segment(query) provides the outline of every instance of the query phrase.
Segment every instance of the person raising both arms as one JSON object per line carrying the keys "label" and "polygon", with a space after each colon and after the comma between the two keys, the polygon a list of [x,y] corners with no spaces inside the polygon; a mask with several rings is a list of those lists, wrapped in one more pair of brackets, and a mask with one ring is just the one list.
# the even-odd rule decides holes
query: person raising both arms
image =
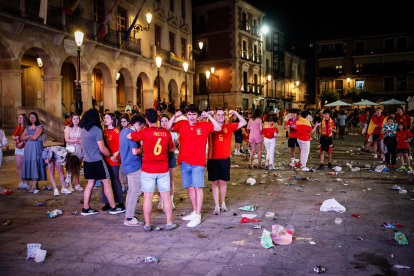
{"label": "person raising both arms", "polygon": [[202,112],[201,116],[209,119],[210,122],[201,122],[197,121],[198,113],[199,109],[197,105],[191,104],[186,107],[188,121],[180,121],[174,124],[175,118],[182,115],[181,111],[178,111],[169,121],[166,129],[174,132],[178,132],[180,136],[180,152],[178,158],[178,163],[181,164],[181,169],[183,188],[187,189],[193,207],[193,211],[190,215],[183,217],[183,220],[190,221],[187,225],[189,227],[195,227],[201,223],[201,211],[203,200],[203,194],[205,166],[206,146],[208,135],[214,131],[219,131],[222,129],[220,125],[212,116],[213,112]]}

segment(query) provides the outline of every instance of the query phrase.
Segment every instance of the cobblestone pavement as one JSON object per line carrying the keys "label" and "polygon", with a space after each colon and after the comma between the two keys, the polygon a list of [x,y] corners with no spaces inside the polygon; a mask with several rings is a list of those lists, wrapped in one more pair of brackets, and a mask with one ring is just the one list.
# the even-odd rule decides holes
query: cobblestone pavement
{"label": "cobblestone pavement", "polygon": [[[333,165],[343,165],[344,173],[337,176],[328,174],[328,170],[313,172],[294,171],[285,166],[276,166],[276,177],[264,170],[248,170],[247,161],[240,157],[231,157],[232,165],[240,165],[231,169],[231,180],[228,184],[226,203],[230,210],[217,216],[211,214],[214,208],[210,182],[206,181],[205,196],[202,213],[202,224],[192,229],[186,227],[186,222],[182,221],[179,214],[191,212],[191,204],[186,192],[181,186],[180,166],[175,173],[176,190],[174,201],[177,208],[172,215],[179,228],[173,231],[145,232],[142,227],[123,227],[124,214],[112,215],[102,211],[97,215],[86,217],[70,214],[73,209],[81,211],[82,191],[53,198],[53,191],[41,191],[38,196],[16,189],[18,181],[15,165],[12,161],[2,165],[0,186],[14,190],[12,195],[0,195],[0,222],[12,221],[10,226],[0,226],[0,275],[250,275],[314,275],[314,266],[323,266],[327,269],[325,275],[414,275],[413,243],[414,239],[413,193],[401,194],[390,189],[396,184],[413,191],[414,184],[407,184],[412,176],[393,170],[388,173],[378,173],[365,170],[365,164],[379,165],[380,161],[369,154],[353,155],[345,152],[351,149],[356,152],[362,140],[361,136],[346,136],[344,141],[334,140]],[[268,230],[275,223],[284,225],[291,224],[296,228],[292,244],[265,249],[259,243],[263,228]],[[37,264],[33,259],[26,260],[26,243],[40,243],[47,252],[46,261]],[[387,220],[406,225],[402,230],[411,244],[404,246],[394,241],[394,230],[380,226]],[[348,209],[345,213],[320,212],[317,204],[333,197]],[[257,217],[262,222],[240,224],[241,214],[246,212],[236,209],[243,206],[257,203]],[[278,138],[276,160],[280,162],[290,162],[286,138]],[[156,210],[158,200],[154,199],[152,225],[165,227],[165,217],[161,210]],[[319,160],[317,145],[319,140],[312,140],[309,167],[317,168]],[[103,205],[99,202],[101,190],[93,191],[91,206],[99,210]],[[47,217],[46,212],[57,208],[63,210],[63,215],[52,220]],[[360,171],[352,172],[344,165],[351,161],[361,167]],[[154,256],[159,259],[160,263],[143,263],[141,259],[148,256]],[[293,176],[308,177],[321,181],[303,181],[286,178]],[[255,178],[258,183],[248,187],[243,181],[249,177]],[[265,217],[267,210],[276,213],[274,218]],[[412,267],[408,269],[394,268],[394,264]],[[348,182],[347,186],[342,182],[333,182],[339,177]],[[46,206],[34,206],[33,202],[44,202]],[[335,218],[344,219],[340,225],[335,224]],[[262,229],[253,229],[254,224],[260,224]],[[50,185],[50,181],[39,184],[44,187]],[[137,203],[137,210],[142,210],[142,203]],[[352,217],[357,212],[362,218]],[[87,183],[82,179],[82,187]],[[302,188],[302,193],[294,189]]]}

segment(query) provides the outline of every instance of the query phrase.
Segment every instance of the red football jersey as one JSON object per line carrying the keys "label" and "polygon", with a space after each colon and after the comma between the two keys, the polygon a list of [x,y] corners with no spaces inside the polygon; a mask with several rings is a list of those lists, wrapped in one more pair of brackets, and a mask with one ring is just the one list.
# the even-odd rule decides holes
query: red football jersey
{"label": "red football jersey", "polygon": [[[119,151],[119,141],[120,131],[118,128],[114,128],[111,130],[106,129],[104,133],[104,138],[108,147],[108,148],[112,155],[116,152]],[[110,158],[105,156],[105,160],[109,166],[119,166],[121,163],[120,155],[118,155],[119,162],[117,163],[113,162]]]}
{"label": "red football jersey", "polygon": [[405,141],[414,136],[413,135],[409,130],[405,130],[403,131],[397,131],[396,133],[397,145],[397,149],[408,149],[409,147],[409,143]]}
{"label": "red football jersey", "polygon": [[167,153],[170,149],[174,148],[174,146],[170,132],[161,127],[151,127],[149,128],[145,128],[137,132],[133,132],[131,135],[132,140],[136,142],[143,141],[143,153],[144,155],[143,160],[142,171],[148,173],[164,173],[169,171],[168,162],[168,157]]}
{"label": "red football jersey", "polygon": [[297,138],[297,132],[296,125],[298,121],[297,117],[296,120],[290,119],[287,121],[285,125],[288,126],[290,125],[289,138]]}
{"label": "red football jersey", "polygon": [[231,141],[234,130],[235,132],[238,128],[239,124],[237,121],[237,123],[227,124],[223,125],[221,131],[217,132],[213,132],[209,134],[208,141],[208,159],[227,159],[231,154]]}

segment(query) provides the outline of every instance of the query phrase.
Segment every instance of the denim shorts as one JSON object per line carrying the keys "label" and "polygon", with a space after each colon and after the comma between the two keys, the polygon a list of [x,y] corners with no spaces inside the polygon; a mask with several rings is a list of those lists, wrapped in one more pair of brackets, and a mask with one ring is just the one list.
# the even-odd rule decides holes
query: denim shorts
{"label": "denim shorts", "polygon": [[182,180],[183,188],[193,187],[202,188],[204,187],[204,178],[205,168],[204,166],[200,166],[190,165],[186,163],[183,161],[181,164],[181,168]]}
{"label": "denim shorts", "polygon": [[169,172],[161,173],[148,173],[141,171],[141,187],[143,192],[154,192],[155,190],[155,186],[157,186],[158,192],[169,192],[170,190],[170,176]]}

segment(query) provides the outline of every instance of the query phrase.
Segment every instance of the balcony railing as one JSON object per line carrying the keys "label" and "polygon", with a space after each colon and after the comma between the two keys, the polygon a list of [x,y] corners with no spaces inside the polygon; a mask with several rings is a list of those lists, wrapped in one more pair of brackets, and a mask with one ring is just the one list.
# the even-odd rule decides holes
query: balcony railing
{"label": "balcony railing", "polygon": [[261,65],[262,61],[262,55],[258,54],[252,54],[253,58],[253,61],[257,63],[260,63]]}
{"label": "balcony railing", "polygon": [[317,53],[317,57],[318,59],[331,58],[343,57],[345,56],[345,52],[342,50],[338,50],[340,51],[326,51]]}
{"label": "balcony railing", "polygon": [[240,30],[246,31],[250,33],[251,28],[250,23],[246,20],[243,21],[243,19],[240,26]]}
{"label": "balcony railing", "polygon": [[284,94],[283,92],[282,98],[286,100],[294,100],[295,98],[295,94],[286,92]]}
{"label": "balcony railing", "polygon": [[252,34],[258,36],[262,35],[260,33],[260,28],[258,26],[254,26],[250,29],[252,29]]}
{"label": "balcony railing", "polygon": [[66,16],[66,29],[69,33],[73,33],[79,30],[80,30],[84,33],[84,37],[88,38],[93,39],[98,35],[97,26],[97,22],[78,16],[77,16],[71,15],[73,16]]}
{"label": "balcony railing", "polygon": [[360,49],[356,50],[355,48],[353,51],[353,55],[355,56],[368,55],[387,54],[392,54],[399,53],[410,52],[414,51],[414,45],[410,44],[411,45],[407,45],[404,47],[400,47],[400,49],[397,48],[399,47],[396,47],[392,49],[387,49],[384,47],[379,47]]}

